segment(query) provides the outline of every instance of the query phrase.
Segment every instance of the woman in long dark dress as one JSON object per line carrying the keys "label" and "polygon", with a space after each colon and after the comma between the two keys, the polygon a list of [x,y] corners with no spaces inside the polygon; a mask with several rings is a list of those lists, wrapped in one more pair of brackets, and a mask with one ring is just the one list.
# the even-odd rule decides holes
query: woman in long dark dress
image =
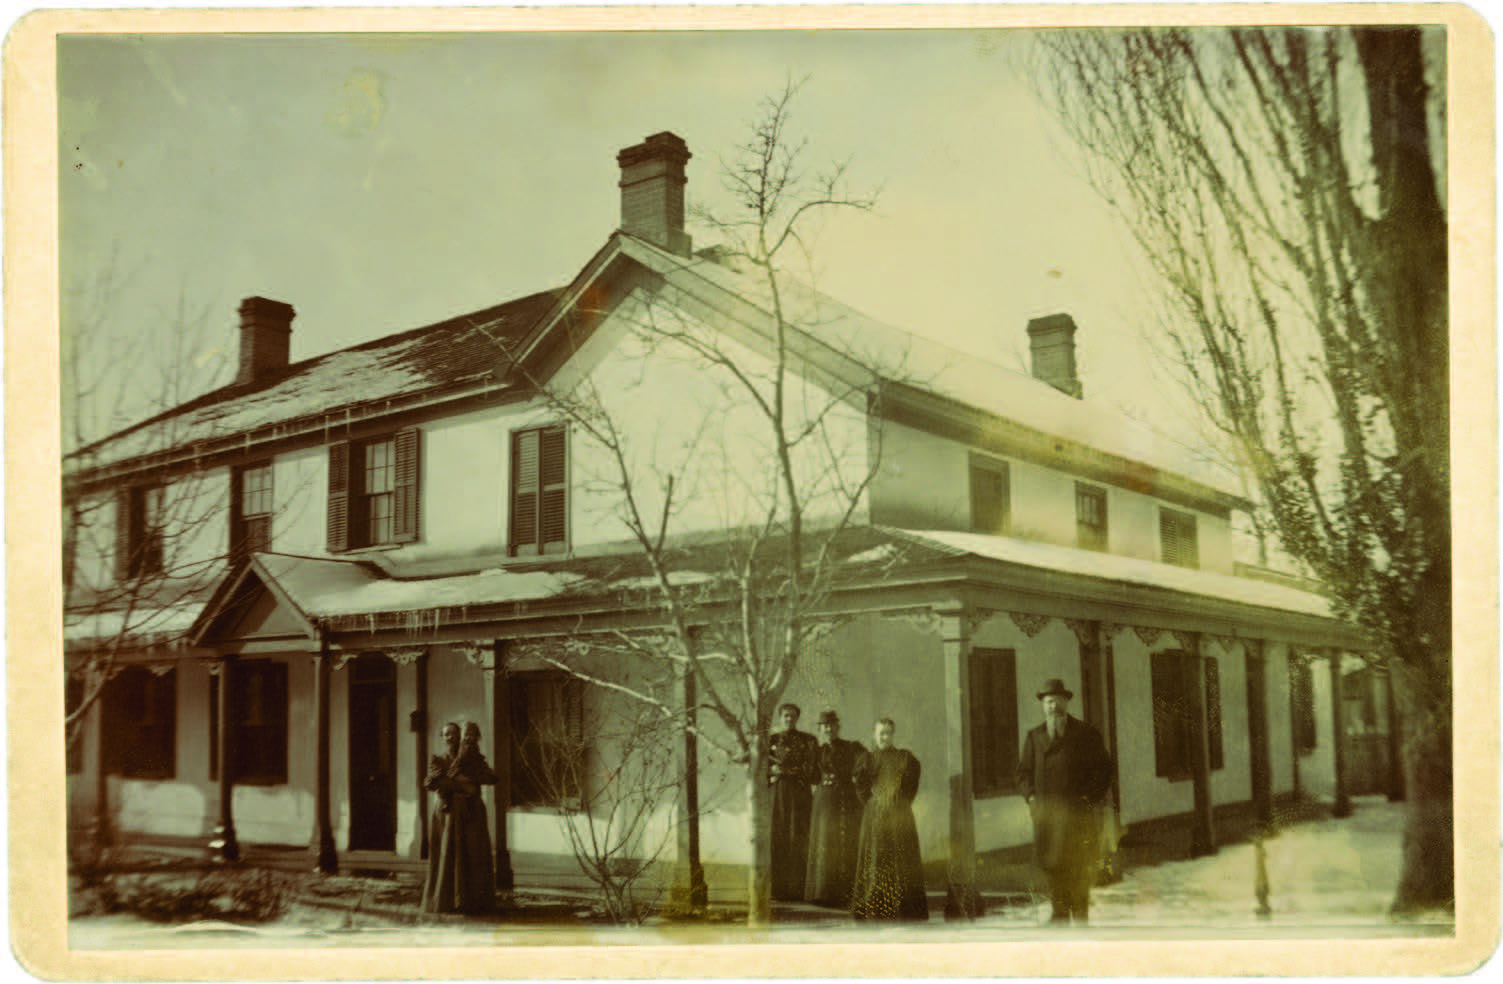
{"label": "woman in long dark dress", "polygon": [[864,750],[859,743],[839,738],[839,718],[834,710],[825,710],[820,716],[816,731],[820,742],[816,757],[818,779],[814,788],[809,843],[809,859],[806,880],[806,900],[819,905],[846,908],[850,902],[862,808],[853,781],[854,768]]}
{"label": "woman in long dark dress", "polygon": [[451,721],[441,730],[447,753],[432,757],[425,780],[425,788],[437,794],[438,800],[430,826],[428,868],[422,903],[423,912],[479,914],[493,908],[495,897],[494,869],[487,813],[481,794],[481,786],[495,784],[498,779],[479,749],[480,731],[474,723],[467,724],[462,741],[459,726]]}
{"label": "woman in long dark dress", "polygon": [[920,779],[920,762],[909,752],[891,746],[895,725],[890,718],[882,718],[875,727],[874,748],[862,755],[854,774],[855,790],[864,803],[852,899],[852,915],[859,920],[928,920],[928,911],[917,832],[912,807]]}
{"label": "woman in long dark dress", "polygon": [[788,702],[778,709],[783,728],[768,737],[769,764],[768,780],[772,788],[771,819],[771,898],[782,901],[802,901],[804,897],[804,881],[807,867],[811,802],[811,785],[815,780],[815,756],[817,741],[812,735],[796,728],[801,709]]}

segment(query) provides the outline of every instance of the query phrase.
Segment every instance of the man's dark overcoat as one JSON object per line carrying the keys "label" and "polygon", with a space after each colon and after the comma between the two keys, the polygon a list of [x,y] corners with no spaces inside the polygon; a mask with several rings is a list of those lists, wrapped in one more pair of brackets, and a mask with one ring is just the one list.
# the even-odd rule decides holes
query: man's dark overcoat
{"label": "man's dark overcoat", "polygon": [[1096,861],[1098,834],[1093,808],[1102,801],[1111,785],[1111,762],[1101,735],[1095,727],[1070,715],[1062,735],[1052,742],[1045,724],[1029,731],[1019,762],[1018,785],[1024,797],[1033,797],[1030,806],[1034,826],[1037,863],[1045,870],[1083,867]]}
{"label": "man's dark overcoat", "polygon": [[776,900],[802,901],[804,897],[812,803],[811,784],[817,780],[817,739],[811,734],[794,728],[769,735],[769,781],[772,788],[771,821],[771,897]]}

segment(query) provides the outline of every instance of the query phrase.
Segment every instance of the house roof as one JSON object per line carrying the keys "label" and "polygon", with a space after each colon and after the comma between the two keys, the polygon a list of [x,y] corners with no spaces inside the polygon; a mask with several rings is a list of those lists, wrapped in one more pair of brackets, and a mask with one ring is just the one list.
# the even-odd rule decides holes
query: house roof
{"label": "house roof", "polygon": [[221,387],[71,453],[69,460],[77,468],[99,468],[125,462],[135,457],[250,432],[317,414],[335,414],[358,405],[367,405],[458,386],[478,378],[501,382],[508,364],[496,346],[517,342],[556,301],[556,291],[545,291],[295,363],[265,381]]}
{"label": "house roof", "polygon": [[[1244,495],[1226,473],[1209,466],[1204,459],[1155,434],[1150,427],[1106,404],[1070,397],[1041,380],[914,333],[890,326],[785,274],[778,275],[779,299],[786,321],[835,356],[848,355],[888,379],[981,410],[1040,431],[1187,478],[1240,501]],[[752,267],[709,249],[689,258],[673,255],[646,241],[630,238],[627,252],[658,271],[690,275],[770,311],[771,299],[766,277]]]}
{"label": "house roof", "polygon": [[[629,234],[616,232],[568,287],[547,291],[297,363],[267,382],[246,386],[228,385],[70,454],[75,469],[94,471],[154,453],[253,432],[315,415],[330,417],[476,381],[505,385],[513,356],[518,357],[587,290],[589,278],[611,267],[614,256],[626,256],[690,293],[735,299],[766,318],[772,304],[765,276],[713,248],[685,258]],[[876,370],[879,377],[1074,444],[1189,480],[1211,497],[1242,503],[1242,494],[1225,474],[1108,405],[1072,398],[1038,379],[881,322],[791,277],[779,275],[780,301],[788,322],[795,327],[810,359],[831,364],[843,360]]]}

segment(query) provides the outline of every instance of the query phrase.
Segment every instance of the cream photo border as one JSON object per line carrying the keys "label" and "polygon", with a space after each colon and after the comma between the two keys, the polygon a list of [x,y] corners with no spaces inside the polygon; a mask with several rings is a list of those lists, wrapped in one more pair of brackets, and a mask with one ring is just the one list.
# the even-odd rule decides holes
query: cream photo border
{"label": "cream photo border", "polygon": [[[633,7],[496,9],[100,10],[46,11],[26,15],[12,28],[4,51],[5,353],[9,774],[9,905],[12,946],[23,967],[42,978],[77,980],[635,978],[1294,975],[1428,976],[1472,971],[1492,954],[1499,932],[1499,807],[1495,159],[1493,42],[1486,22],[1461,5],[1334,4],[1330,5]],[[63,33],[638,30],[1102,26],[1152,24],[1421,23],[1447,28],[1450,236],[1455,658],[1456,919],[1453,937],[1366,939],[1191,939],[1168,931],[1129,940],[1097,937],[1068,947],[1055,940],[948,942],[945,928],[934,927],[934,943],[779,943],[775,934],[717,932],[711,943],[662,942],[660,938],[613,936],[609,945],[538,945],[441,949],[325,947],[303,950],[76,951],[67,946],[63,784],[62,705],[58,364],[59,285],[56,39]]]}

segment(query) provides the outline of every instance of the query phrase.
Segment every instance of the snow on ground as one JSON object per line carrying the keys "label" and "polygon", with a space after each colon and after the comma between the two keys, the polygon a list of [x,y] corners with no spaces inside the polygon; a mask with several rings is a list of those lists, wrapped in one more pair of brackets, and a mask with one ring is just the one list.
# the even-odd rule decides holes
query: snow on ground
{"label": "snow on ground", "polygon": [[1386,914],[1400,870],[1403,805],[1363,797],[1350,818],[1302,822],[1266,842],[1272,916],[1255,916],[1255,854],[1251,844],[1229,844],[1210,857],[1131,869],[1119,883],[1093,890],[1091,927],[1062,930],[1041,926],[1048,913],[1048,900],[993,907],[984,917],[966,924],[942,920],[942,896],[932,895],[929,923],[879,927],[854,923],[841,913],[801,907],[769,930],[751,932],[734,923],[698,927],[657,925],[635,930],[588,925],[575,917],[529,923],[457,920],[411,925],[372,914],[296,906],[280,922],[249,928],[216,922],[161,927],[123,916],[75,918],[69,925],[70,945],[82,949],[238,947],[289,947],[474,946],[606,943],[610,944],[776,942],[922,942],[1057,939],[1062,931],[1072,938],[1141,939],[1381,938],[1450,935],[1455,921],[1441,913],[1406,922],[1392,922]]}

